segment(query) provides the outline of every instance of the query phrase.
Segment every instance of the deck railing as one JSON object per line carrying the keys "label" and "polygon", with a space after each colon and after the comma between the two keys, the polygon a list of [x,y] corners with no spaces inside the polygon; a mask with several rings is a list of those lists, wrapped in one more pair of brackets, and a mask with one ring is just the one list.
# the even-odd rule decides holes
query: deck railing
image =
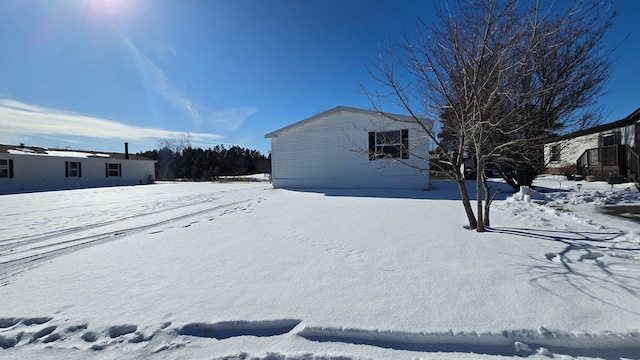
{"label": "deck railing", "polygon": [[637,180],[640,173],[640,157],[637,151],[627,145],[613,145],[585,150],[583,154],[577,159],[577,172],[582,175],[587,176],[594,176],[599,180],[605,180],[611,177],[622,177]]}
{"label": "deck railing", "polygon": [[626,145],[627,155],[626,153],[627,167],[627,176],[636,182],[640,182],[640,156],[638,153],[638,149],[634,149]]}

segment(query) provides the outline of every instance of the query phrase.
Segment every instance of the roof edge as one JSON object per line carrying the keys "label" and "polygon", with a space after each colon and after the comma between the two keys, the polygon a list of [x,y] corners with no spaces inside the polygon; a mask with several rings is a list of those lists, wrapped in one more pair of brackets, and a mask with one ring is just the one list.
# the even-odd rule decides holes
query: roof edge
{"label": "roof edge", "polygon": [[264,138],[275,138],[278,134],[316,120],[320,118],[332,115],[341,112],[346,112],[357,113],[366,115],[383,116],[397,118],[401,120],[410,121],[415,119],[411,116],[398,114],[389,113],[366,109],[343,106],[337,106],[333,108],[296,122],[271,132],[264,135]]}
{"label": "roof edge", "polygon": [[[56,155],[47,155],[47,152],[52,151],[63,153],[65,152],[74,153],[85,153],[87,159],[96,158],[118,160],[154,161],[156,160],[136,154],[129,154],[128,160],[126,157],[126,153],[112,152],[89,150],[80,150],[68,149],[52,148],[36,146],[17,145],[7,144],[0,144],[0,154],[8,154],[10,150],[15,150],[24,151],[26,156],[30,152],[36,155],[45,155],[54,157]],[[55,157],[67,157],[72,158],[75,156],[67,156],[61,155]]]}
{"label": "roof edge", "polygon": [[545,143],[550,143],[569,139],[601,132],[615,129],[620,127],[629,125],[640,119],[640,107],[624,118],[609,123],[597,125],[593,127],[576,131],[571,133],[554,137],[549,138]]}

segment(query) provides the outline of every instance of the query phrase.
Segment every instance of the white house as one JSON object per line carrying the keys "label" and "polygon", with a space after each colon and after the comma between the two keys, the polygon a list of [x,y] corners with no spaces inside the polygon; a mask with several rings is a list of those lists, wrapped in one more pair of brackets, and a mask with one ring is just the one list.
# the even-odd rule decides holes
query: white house
{"label": "white house", "polygon": [[598,179],[603,180],[612,177],[620,177],[636,179],[639,174],[640,160],[640,107],[625,118],[617,121],[572,133],[552,139],[544,147],[545,161],[548,165],[547,172],[557,174],[575,170],[579,174],[586,176],[591,175]]}
{"label": "white house", "polygon": [[152,183],[155,176],[155,160],[140,157],[136,155],[129,155],[127,146],[125,142],[125,153],[107,153],[88,151],[79,151],[8,145],[0,145],[0,193],[65,189],[126,185],[145,184]]}
{"label": "white house", "polygon": [[[414,119],[408,116],[380,113],[368,110],[339,106],[264,135],[271,140],[272,179],[274,188],[379,188],[424,189],[429,187],[429,139]],[[432,123],[424,119],[422,123],[431,127]]]}

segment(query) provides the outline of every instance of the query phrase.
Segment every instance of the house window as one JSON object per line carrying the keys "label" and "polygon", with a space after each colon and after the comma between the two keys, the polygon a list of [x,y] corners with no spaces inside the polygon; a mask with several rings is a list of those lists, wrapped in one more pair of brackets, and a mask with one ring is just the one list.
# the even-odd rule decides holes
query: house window
{"label": "house window", "polygon": [[620,137],[620,132],[617,132],[613,133],[602,135],[602,140],[601,138],[602,146],[607,146],[620,145],[621,135]]}
{"label": "house window", "polygon": [[552,147],[551,145],[550,156],[550,162],[555,163],[561,162],[560,161],[560,149],[559,145],[553,145]]}
{"label": "house window", "polygon": [[119,163],[108,163],[106,164],[105,165],[105,171],[106,177],[121,177],[121,164]]}
{"label": "house window", "polygon": [[13,160],[9,159],[0,159],[0,178],[13,178]]}
{"label": "house window", "polygon": [[369,132],[369,160],[374,160],[380,158],[394,158],[409,159],[408,129],[402,129],[404,130],[377,132]]}
{"label": "house window", "polygon": [[81,171],[81,162],[76,162],[66,161],[65,164],[66,177],[80,177],[82,176]]}

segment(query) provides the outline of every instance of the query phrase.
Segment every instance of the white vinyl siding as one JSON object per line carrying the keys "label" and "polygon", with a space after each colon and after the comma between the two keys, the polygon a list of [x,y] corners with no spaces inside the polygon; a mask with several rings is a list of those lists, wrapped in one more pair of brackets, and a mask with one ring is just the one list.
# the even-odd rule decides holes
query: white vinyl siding
{"label": "white vinyl siding", "polygon": [[[563,167],[575,165],[577,160],[586,150],[599,147],[598,146],[599,133],[585,135],[577,138],[547,144],[544,148],[545,154],[545,160],[550,168]],[[554,150],[555,150],[555,153],[560,155],[557,161],[553,161]]]}
{"label": "white vinyl siding", "polygon": [[[303,121],[299,125],[281,129],[271,138],[272,176],[274,187],[295,188],[402,188],[423,189],[428,187],[428,162],[413,156],[404,161],[422,168],[423,172],[392,159],[383,159],[376,161],[369,161],[369,132],[376,132],[397,130],[400,126],[406,129],[408,124],[402,124],[356,112],[346,111],[338,111],[310,121]],[[421,154],[423,159],[428,159],[428,144],[418,129],[409,130],[410,153]]]}
{"label": "white vinyl siding", "polygon": [[[547,144],[544,147],[546,163],[552,168],[570,166],[576,165],[577,160],[586,150],[605,146],[619,144],[633,146],[635,145],[635,124],[620,127],[613,130],[604,131],[600,133],[594,133],[563,140]],[[555,146],[562,155],[557,162],[552,161],[552,150]]]}
{"label": "white vinyl siding", "polygon": [[[8,154],[7,156],[12,165],[11,178],[0,178],[0,193],[15,192],[30,190],[43,190],[72,189],[92,187],[146,184],[155,177],[155,161],[151,160],[123,159],[117,159],[118,170],[119,176],[105,176],[105,168],[114,163],[113,159],[97,157],[77,158],[19,154]],[[115,170],[110,171],[115,175]]]}

